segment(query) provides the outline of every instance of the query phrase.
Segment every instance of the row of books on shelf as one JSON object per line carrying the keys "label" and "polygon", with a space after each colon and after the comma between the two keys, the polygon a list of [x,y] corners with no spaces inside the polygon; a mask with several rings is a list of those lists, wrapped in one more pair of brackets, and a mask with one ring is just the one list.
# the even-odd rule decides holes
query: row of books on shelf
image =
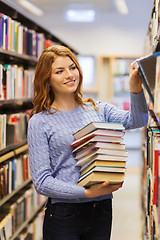
{"label": "row of books on shelf", "polygon": [[20,187],[24,184],[26,180],[31,179],[31,176],[29,164],[29,160],[28,153],[23,153],[11,158],[8,160],[0,164],[0,200],[12,193],[12,192]]}
{"label": "row of books on shelf", "polygon": [[28,122],[31,116],[31,112],[32,111],[28,110],[27,111],[19,113],[13,114],[1,114],[0,117],[0,150],[1,150],[13,144],[17,144],[23,142],[21,141],[26,140],[27,134],[27,132]]}
{"label": "row of books on shelf", "polygon": [[77,161],[76,166],[79,167],[80,177],[78,183],[79,186],[83,186],[88,187],[95,183],[99,183],[105,181],[109,181],[113,184],[124,182],[124,178],[126,169],[126,164],[128,152],[125,148],[125,144],[122,143],[124,134],[124,126],[120,123],[95,122],[91,122],[83,128],[78,131],[74,134],[75,139],[71,145],[73,149],[72,152],[74,155],[74,157]]}
{"label": "row of books on shelf", "polygon": [[145,52],[148,54],[155,51],[157,43],[159,42],[160,38],[160,18],[159,13],[160,7],[159,0],[155,0],[154,3],[151,16],[151,19],[149,23],[148,33],[147,34],[145,44]]}
{"label": "row of books on shelf", "polygon": [[21,24],[21,23],[2,13],[0,13],[0,48],[16,52],[19,54],[24,54],[38,58],[39,58],[40,55],[44,48],[46,48],[55,44],[52,40],[48,39],[46,39],[44,34],[43,33],[39,33],[34,30],[29,29]]}
{"label": "row of books on shelf", "polygon": [[111,68],[112,72],[114,75],[115,76],[121,76],[128,75],[129,73],[130,65],[133,61],[133,59],[129,58],[128,59],[120,58],[114,58],[116,59],[112,59],[111,64]]}
{"label": "row of books on shelf", "polygon": [[34,70],[32,69],[24,69],[24,67],[13,64],[0,64],[0,100],[16,99],[31,98],[33,97],[33,86],[34,74]]}
{"label": "row of books on shelf", "polygon": [[16,236],[16,240],[39,240],[43,239],[43,234],[42,232],[43,226],[44,212],[43,211],[36,215],[36,218],[28,225],[27,226],[22,232],[22,233],[19,234],[17,238]]}
{"label": "row of books on shelf", "polygon": [[1,211],[0,218],[0,235],[4,236],[5,237],[1,239],[4,239],[9,240],[21,225],[28,219],[32,217],[34,213],[41,204],[45,203],[46,199],[47,198],[43,196],[38,194],[37,193],[34,188],[33,184],[29,186],[28,185],[28,189],[24,189],[19,192],[12,198],[3,205],[0,210]]}
{"label": "row of books on shelf", "polygon": [[114,76],[113,81],[114,92],[115,94],[118,93],[122,93],[129,92],[129,76],[127,75],[123,76],[123,75],[121,76]]}
{"label": "row of books on shelf", "polygon": [[142,178],[143,199],[142,203],[143,209],[143,220],[145,224],[144,225],[144,235],[148,237],[147,239],[159,239],[160,235],[159,229],[160,225],[160,130],[156,127],[149,127],[147,131],[147,142],[144,149],[144,162]]}

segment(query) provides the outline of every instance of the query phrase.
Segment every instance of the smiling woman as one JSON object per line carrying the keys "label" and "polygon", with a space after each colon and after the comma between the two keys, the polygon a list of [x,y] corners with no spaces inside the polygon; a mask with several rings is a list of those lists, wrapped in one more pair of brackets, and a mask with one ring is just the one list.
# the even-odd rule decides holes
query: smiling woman
{"label": "smiling woman", "polygon": [[75,92],[79,84],[79,72],[74,62],[68,57],[57,57],[53,64],[52,65],[52,72],[51,76],[50,81],[51,86],[54,93],[54,101],[51,107],[57,106],[56,107],[59,109],[64,110],[60,104],[62,104],[62,99],[67,98],[71,102],[73,101]]}
{"label": "smiling woman", "polygon": [[43,227],[43,240],[110,240],[112,221],[112,193],[122,187],[122,184],[112,184],[108,181],[93,185],[88,188],[77,185],[80,176],[79,167],[75,165],[77,162],[73,153],[71,145],[74,140],[73,134],[91,122],[121,122],[126,129],[136,128],[146,125],[148,119],[147,108],[138,72],[131,66],[130,76],[131,106],[130,112],[119,109],[112,105],[107,103],[95,102],[91,99],[83,99],[81,90],[83,77],[81,69],[77,60],[70,50],[66,47],[55,45],[43,51],[40,57],[35,71],[34,88],[34,114],[31,118],[28,125],[28,143],[30,164],[33,183],[38,193],[48,197]]}
{"label": "smiling woman", "polygon": [[46,110],[49,112],[51,108],[59,110],[64,110],[66,109],[71,110],[80,104],[83,108],[83,103],[89,102],[93,105],[96,110],[97,108],[94,102],[91,98],[82,99],[82,89],[81,91],[82,83],[83,78],[81,69],[79,64],[76,58],[72,52],[68,48],[59,45],[55,45],[44,50],[41,55],[37,64],[36,69],[34,83],[34,96],[33,103],[34,107],[33,112],[36,113]]}

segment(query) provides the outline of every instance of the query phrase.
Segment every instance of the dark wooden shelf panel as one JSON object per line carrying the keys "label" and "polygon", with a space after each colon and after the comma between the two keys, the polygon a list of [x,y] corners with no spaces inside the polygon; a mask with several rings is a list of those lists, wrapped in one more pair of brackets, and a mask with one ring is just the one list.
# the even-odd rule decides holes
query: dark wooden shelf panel
{"label": "dark wooden shelf panel", "polygon": [[21,111],[25,111],[26,110],[31,109],[33,108],[32,99],[33,98],[28,98],[30,99],[14,99],[4,100],[0,100],[0,114],[7,114],[16,113]]}
{"label": "dark wooden shelf panel", "polygon": [[38,61],[36,57],[31,56],[24,54],[20,54],[16,52],[8,50],[7,50],[0,48],[0,62],[2,63],[7,60],[7,63],[18,64],[22,65],[23,64],[27,69],[30,65],[30,67],[35,67],[37,63],[37,61]]}
{"label": "dark wooden shelf panel", "polygon": [[[5,148],[1,150],[0,151],[0,163],[2,163],[2,162],[7,160],[11,157],[15,155],[18,155],[20,153],[26,151],[26,146],[29,146],[27,145],[27,141],[26,139],[21,142],[16,144],[14,144],[10,145]],[[22,148],[22,151],[21,150]]]}

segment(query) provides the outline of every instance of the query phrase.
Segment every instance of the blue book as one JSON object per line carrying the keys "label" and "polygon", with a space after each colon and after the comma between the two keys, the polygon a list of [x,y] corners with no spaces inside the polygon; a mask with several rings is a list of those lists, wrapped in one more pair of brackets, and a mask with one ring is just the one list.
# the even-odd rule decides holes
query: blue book
{"label": "blue book", "polygon": [[15,190],[16,186],[16,166],[15,159],[12,159],[12,191]]}
{"label": "blue book", "polygon": [[2,13],[0,13],[0,47],[3,47],[3,28],[4,22],[4,18]]}

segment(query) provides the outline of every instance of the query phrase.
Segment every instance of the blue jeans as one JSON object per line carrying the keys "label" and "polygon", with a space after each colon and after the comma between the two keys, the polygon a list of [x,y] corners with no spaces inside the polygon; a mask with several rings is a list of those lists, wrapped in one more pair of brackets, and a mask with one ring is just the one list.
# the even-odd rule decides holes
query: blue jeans
{"label": "blue jeans", "polygon": [[100,201],[95,202],[79,203],[58,203],[52,204],[48,201],[45,213],[43,228],[43,239],[46,240],[110,240],[112,221],[112,199],[107,199]]}

